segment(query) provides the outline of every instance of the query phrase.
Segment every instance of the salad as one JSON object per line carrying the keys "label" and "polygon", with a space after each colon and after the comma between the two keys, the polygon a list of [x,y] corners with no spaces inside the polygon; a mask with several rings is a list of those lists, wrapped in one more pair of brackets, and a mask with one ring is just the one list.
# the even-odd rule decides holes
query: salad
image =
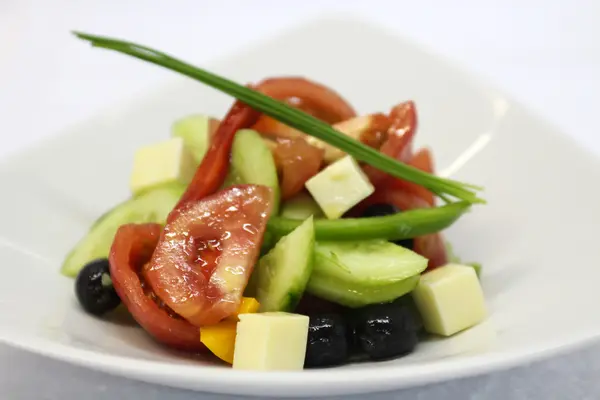
{"label": "salad", "polygon": [[448,249],[441,233],[482,200],[477,186],[435,176],[431,149],[413,147],[417,126],[416,104],[409,100],[390,106],[390,111],[359,115],[342,95],[322,84],[302,77],[274,77],[244,86],[147,47],[124,41],[78,33],[78,37],[98,47],[114,50],[187,75],[237,99],[222,118],[199,114],[185,116],[173,123],[172,134],[159,143],[148,143],[136,151],[132,171],[124,171],[124,180],[128,174],[131,197],[102,215],[66,257],[60,273],[75,278],[75,294],[84,311],[99,317],[123,307],[156,342],[181,351],[208,353],[237,369],[292,370],[329,366],[363,360],[376,361],[404,356],[414,351],[424,333],[451,336],[485,320],[487,312],[479,279],[480,265],[461,263]]}

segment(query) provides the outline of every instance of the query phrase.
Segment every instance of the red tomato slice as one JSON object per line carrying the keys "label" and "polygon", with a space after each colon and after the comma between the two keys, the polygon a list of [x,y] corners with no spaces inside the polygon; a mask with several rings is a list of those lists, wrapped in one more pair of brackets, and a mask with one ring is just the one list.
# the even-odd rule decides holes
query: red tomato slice
{"label": "red tomato slice", "polygon": [[256,90],[276,99],[287,101],[320,119],[331,124],[354,117],[356,113],[350,104],[334,90],[322,84],[299,77],[275,77],[264,80],[256,86]]}
{"label": "red tomato slice", "polygon": [[281,196],[283,200],[289,199],[304,189],[305,182],[316,174],[319,170],[323,161],[324,154],[324,150],[318,148],[307,143],[304,139],[299,138],[297,139],[279,139],[274,152],[274,156],[277,167],[280,172],[280,176]]}
{"label": "red tomato slice", "polygon": [[[390,185],[391,188],[404,190],[414,194],[425,200],[429,205],[434,206],[435,204],[435,198],[432,192],[422,186],[415,183],[395,178],[391,178],[386,184]],[[434,166],[431,151],[425,147],[416,151],[408,164],[423,171],[430,173],[434,173]]]}
{"label": "red tomato slice", "polygon": [[110,273],[115,290],[135,320],[152,336],[158,341],[175,348],[190,351],[206,350],[199,340],[199,332],[198,328],[170,312],[165,307],[161,308],[148,292],[139,275],[143,267],[150,259],[159,239],[163,227],[158,224],[128,224],[120,227],[116,234],[110,253]]}
{"label": "red tomato slice", "polygon": [[181,198],[169,216],[168,221],[172,220],[181,206],[191,201],[195,201],[215,192],[223,183],[226,177],[229,167],[229,158],[231,148],[235,134],[239,129],[248,128],[253,125],[260,116],[259,112],[242,103],[237,100],[219,125],[216,131],[212,136],[211,145],[203,159],[186,191]]}
{"label": "red tomato slice", "polygon": [[242,295],[258,256],[267,222],[271,212],[272,202],[272,193],[269,187],[253,185],[239,185],[230,187],[196,202],[191,202],[183,206],[172,220],[164,228],[149,265],[145,272],[145,278],[157,296],[176,313],[195,326],[214,324],[234,313],[239,307]]}
{"label": "red tomato slice", "polygon": [[[412,144],[417,126],[417,117],[415,105],[411,100],[397,105],[390,112],[389,117],[392,122],[388,132],[388,136],[386,140],[379,149],[382,153],[403,162],[409,162],[412,155]],[[363,169],[375,187],[381,185],[389,175],[367,164]]]}
{"label": "red tomato slice", "polygon": [[429,260],[426,271],[432,270],[448,263],[447,250],[441,233],[436,233],[415,238],[414,241],[414,246],[413,250],[417,253],[423,256]]}

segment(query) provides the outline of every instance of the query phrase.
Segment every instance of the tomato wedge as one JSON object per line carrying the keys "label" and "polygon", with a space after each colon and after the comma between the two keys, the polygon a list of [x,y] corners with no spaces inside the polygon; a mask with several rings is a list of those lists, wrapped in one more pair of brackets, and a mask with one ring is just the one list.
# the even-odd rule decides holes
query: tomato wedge
{"label": "tomato wedge", "polygon": [[322,84],[299,77],[275,77],[266,79],[259,83],[256,87],[257,90],[269,96],[279,100],[285,100],[324,121],[331,124],[354,117],[356,113],[350,104],[334,90]]}
{"label": "tomato wedge", "polygon": [[[432,192],[424,187],[409,181],[393,178],[386,182],[386,184],[395,189],[400,189],[414,194],[425,200],[429,205],[434,206],[435,204],[435,198]],[[433,158],[431,152],[428,148],[423,148],[415,152],[408,164],[423,171],[430,173],[434,173]]]}
{"label": "tomato wedge", "polygon": [[140,278],[140,274],[144,266],[150,259],[161,234],[162,226],[158,224],[128,224],[120,227],[117,232],[109,255],[110,263],[110,273],[115,290],[135,320],[152,336],[158,341],[171,347],[189,351],[199,351],[206,349],[200,342],[198,328],[170,312],[165,307],[161,308],[148,292],[144,282]]}
{"label": "tomato wedge", "polygon": [[272,193],[269,187],[255,185],[232,186],[199,201],[186,204],[178,212],[175,218],[166,224],[148,267],[145,271],[145,278],[157,296],[176,313],[197,327],[216,323],[234,313],[239,307],[242,295],[259,254],[260,248],[272,205]]}
{"label": "tomato wedge", "polygon": [[278,139],[274,152],[274,157],[280,176],[281,196],[283,200],[289,199],[304,189],[304,183],[318,172],[322,164],[324,156],[324,150],[311,145],[301,138],[295,139]]}
{"label": "tomato wedge", "polygon": [[195,201],[215,192],[223,183],[226,177],[229,166],[229,157],[233,141],[235,134],[239,129],[248,128],[253,125],[260,116],[259,112],[242,103],[237,100],[219,125],[212,137],[211,145],[203,159],[186,191],[181,198],[168,219],[171,220],[175,217],[177,210],[190,201]]}
{"label": "tomato wedge", "polygon": [[[416,108],[412,100],[396,105],[390,112],[389,116],[391,123],[388,133],[387,138],[380,148],[380,152],[405,163],[410,161],[412,154],[412,144],[417,126],[417,119]],[[363,169],[369,178],[373,185],[378,186],[383,184],[389,175],[369,165],[365,165]]]}
{"label": "tomato wedge", "polygon": [[[356,113],[350,104],[334,90],[319,83],[298,77],[276,77],[267,79],[257,85],[257,90],[271,97],[284,102],[328,123],[332,124],[355,117]],[[263,114],[252,128],[261,133],[272,135],[282,138],[301,138],[306,134]]]}

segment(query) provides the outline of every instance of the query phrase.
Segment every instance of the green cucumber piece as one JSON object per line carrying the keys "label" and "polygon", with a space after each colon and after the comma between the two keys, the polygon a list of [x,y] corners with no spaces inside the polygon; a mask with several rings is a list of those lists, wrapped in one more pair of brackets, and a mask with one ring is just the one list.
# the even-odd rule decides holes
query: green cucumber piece
{"label": "green cucumber piece", "polygon": [[[439,207],[411,210],[387,216],[360,218],[346,218],[334,220],[319,219],[315,221],[315,236],[317,241],[330,240],[342,241],[349,240],[361,240],[380,239],[393,241],[412,238],[438,232],[449,226],[471,208],[467,202],[458,202]],[[278,217],[271,217],[266,230],[275,237],[280,237],[290,232],[302,222],[293,219]]]}
{"label": "green cucumber piece", "polygon": [[427,268],[427,259],[410,250],[386,241],[378,240],[369,241],[325,242],[318,242],[315,247],[315,265],[307,289],[312,294],[348,307],[358,307],[370,304],[391,301],[411,291],[417,285],[419,274]]}
{"label": "green cucumber piece", "polygon": [[281,206],[280,216],[283,218],[287,218],[297,220],[303,220],[312,215],[315,218],[324,218],[324,213],[314,199],[308,193],[302,192],[301,193],[288,200],[284,201]]}
{"label": "green cucumber piece", "polygon": [[261,258],[253,274],[256,297],[259,303],[261,312],[278,311],[292,311],[298,303],[305,289],[313,268],[314,260],[314,234],[313,217],[311,216],[292,232],[278,241],[274,248]]}
{"label": "green cucumber piece", "polygon": [[268,186],[273,190],[273,209],[272,214],[277,215],[279,209],[280,193],[277,172],[274,159],[270,150],[258,132],[248,129],[243,129],[236,132],[231,151],[231,157],[230,170],[225,182],[224,187],[234,184],[252,184]]}
{"label": "green cucumber piece", "polygon": [[75,246],[66,257],[61,268],[61,274],[70,277],[76,277],[79,272],[86,264],[95,259],[108,257],[110,249],[116,232],[121,225],[129,223],[147,223],[152,222],[164,224],[168,215],[179,200],[186,188],[185,185],[170,184],[164,187],[152,189],[119,204],[98,218],[85,236]]}
{"label": "green cucumber piece", "polygon": [[183,139],[185,147],[189,150],[197,164],[201,162],[208,149],[210,140],[210,134],[212,121],[217,121],[212,118],[204,115],[194,114],[182,118],[174,122],[172,126],[171,135],[173,137],[180,137]]}

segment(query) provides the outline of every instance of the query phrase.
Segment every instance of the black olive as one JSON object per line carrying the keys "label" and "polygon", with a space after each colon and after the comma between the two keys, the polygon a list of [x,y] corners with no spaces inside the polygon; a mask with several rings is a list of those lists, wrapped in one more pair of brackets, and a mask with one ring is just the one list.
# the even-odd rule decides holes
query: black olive
{"label": "black olive", "polygon": [[[401,210],[394,206],[390,204],[382,203],[378,203],[371,205],[366,209],[365,209],[362,215],[364,217],[379,217],[383,216],[392,215],[401,212]],[[414,239],[404,239],[402,240],[394,241],[393,243],[408,249],[412,250],[414,246]]]}
{"label": "black olive", "polygon": [[83,309],[89,313],[95,315],[101,315],[116,308],[120,304],[120,300],[110,280],[109,263],[108,259],[98,259],[86,264],[79,273],[75,282],[75,288],[76,296]]}
{"label": "black olive", "polygon": [[337,314],[322,314],[310,316],[305,362],[305,367],[322,367],[335,365],[345,362],[348,356],[348,346],[346,338],[346,325],[342,317]]}
{"label": "black olive", "polygon": [[407,305],[396,302],[392,303],[370,305],[353,311],[351,318],[352,324],[350,332],[354,337],[354,351],[363,353],[373,360],[383,360],[407,354],[413,351],[418,342],[419,323],[414,314],[413,310]]}

